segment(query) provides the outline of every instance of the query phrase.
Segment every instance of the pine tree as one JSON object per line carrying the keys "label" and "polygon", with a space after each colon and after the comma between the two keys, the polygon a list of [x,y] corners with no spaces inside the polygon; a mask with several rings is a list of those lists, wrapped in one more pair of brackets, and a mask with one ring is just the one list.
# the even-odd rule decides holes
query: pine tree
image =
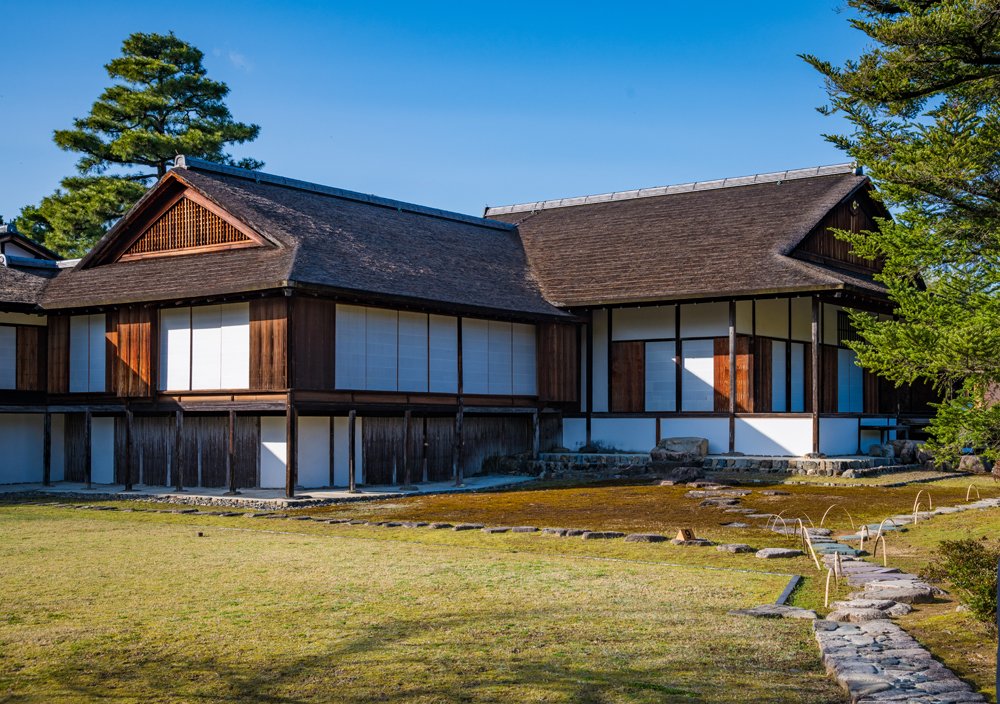
{"label": "pine tree", "polygon": [[885,266],[879,277],[895,306],[895,319],[882,321],[860,312],[852,316],[863,340],[853,345],[863,366],[900,385],[922,380],[931,382],[943,397],[930,428],[932,444],[941,458],[953,458],[966,447],[996,459],[1000,454],[1000,216],[1000,0],[848,0],[858,14],[850,23],[873,41],[861,56],[839,67],[810,55],[802,57],[825,76],[830,102],[821,112],[843,114],[852,126],[851,134],[826,136],[865,167],[894,218],[879,221],[878,231],[856,235],[840,233],[861,256],[884,259]]}
{"label": "pine tree", "polygon": [[258,136],[260,126],[236,122],[224,102],[229,90],[225,83],[208,79],[202,63],[204,53],[173,35],[133,33],[122,44],[122,54],[104,67],[114,83],[104,90],[86,117],[75,119],[72,129],[55,131],[54,140],[61,149],[81,154],[77,164],[78,174],[62,180],[60,189],[36,205],[23,208],[16,226],[54,250],[67,255],[82,255],[136,202],[152,179],[162,176],[175,155],[184,154],[256,169],[263,165],[251,158],[236,162],[225,151],[226,145],[250,142]]}

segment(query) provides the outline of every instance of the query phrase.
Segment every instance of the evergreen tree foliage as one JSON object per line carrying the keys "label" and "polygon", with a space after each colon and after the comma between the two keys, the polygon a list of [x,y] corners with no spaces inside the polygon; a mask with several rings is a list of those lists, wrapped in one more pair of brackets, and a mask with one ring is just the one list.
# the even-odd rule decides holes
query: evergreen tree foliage
{"label": "evergreen tree foliage", "polygon": [[121,55],[104,66],[113,84],[105,89],[86,116],[74,120],[72,129],[56,130],[54,140],[60,148],[80,154],[76,174],[61,181],[61,188],[37,205],[24,207],[16,223],[20,230],[65,255],[83,255],[141,196],[151,179],[162,176],[175,155],[184,154],[249,168],[260,168],[262,163],[248,158],[236,163],[225,150],[228,145],[249,142],[258,136],[259,126],[235,121],[224,101],[230,90],[224,83],[207,78],[201,51],[173,35],[134,33],[123,42]]}
{"label": "evergreen tree foliage", "polygon": [[861,56],[839,67],[810,55],[802,57],[825,76],[830,102],[821,112],[843,114],[852,126],[851,134],[826,136],[866,168],[895,218],[879,221],[878,231],[857,235],[841,232],[859,255],[886,262],[880,278],[896,307],[895,319],[884,321],[859,313],[852,316],[863,340],[853,345],[863,366],[898,384],[929,380],[943,396],[931,426],[932,446],[946,459],[969,447],[996,459],[1000,453],[1000,261],[1000,0],[847,0],[857,13],[851,24],[872,40]]}

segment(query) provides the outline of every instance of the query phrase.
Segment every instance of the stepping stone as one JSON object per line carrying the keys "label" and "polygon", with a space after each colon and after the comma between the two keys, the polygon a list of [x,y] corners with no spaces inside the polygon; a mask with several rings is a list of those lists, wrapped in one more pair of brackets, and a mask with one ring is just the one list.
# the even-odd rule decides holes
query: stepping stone
{"label": "stepping stone", "polygon": [[700,502],[699,507],[711,507],[734,506],[739,504],[740,500],[736,498],[708,498]]}
{"label": "stepping stone", "polygon": [[722,523],[720,527],[738,529],[751,527],[748,524],[740,522],[730,522],[728,523]]}
{"label": "stepping stone", "polygon": [[[170,513],[183,514],[190,514],[197,513],[199,509],[177,509],[169,511]],[[286,517],[286,515],[282,515],[281,517]],[[95,509],[98,507],[94,507]]]}
{"label": "stepping stone", "polygon": [[581,536],[590,531],[583,529],[568,529],[565,534],[566,537],[576,537]]}
{"label": "stepping stone", "polygon": [[607,539],[613,539],[622,538],[626,535],[622,532],[608,531],[584,531],[581,536],[584,540]]}
{"label": "stepping stone", "polygon": [[428,526],[428,522],[416,521],[406,521],[402,522],[402,526],[408,528],[418,528]]}
{"label": "stepping stone", "polygon": [[324,521],[329,524],[344,524],[349,523],[351,519],[341,518],[331,518]]}
{"label": "stepping stone", "polygon": [[817,615],[814,611],[786,605],[768,604],[750,608],[732,610],[728,612],[731,615],[748,616],[760,618],[780,618],[817,619]]}
{"label": "stepping stone", "polygon": [[564,537],[568,534],[568,529],[562,528],[544,528],[542,531],[543,534],[548,535],[554,535],[560,537]]}
{"label": "stepping stone", "polygon": [[751,513],[746,516],[752,519],[768,519],[772,518],[775,514],[765,513]]}
{"label": "stepping stone", "polygon": [[363,520],[357,519],[353,519],[349,521],[350,526],[351,525],[367,525],[368,522]]}
{"label": "stepping stone", "polygon": [[638,533],[634,534],[630,534],[625,537],[625,542],[640,543],[656,543],[665,542],[669,539],[663,535],[648,533]]}
{"label": "stepping stone", "polygon": [[753,514],[757,513],[757,509],[742,507],[732,508],[724,509],[723,513],[744,514]]}
{"label": "stepping stone", "polygon": [[382,525],[387,528],[396,528],[401,527],[404,525],[402,522],[394,521],[385,521]]}
{"label": "stepping stone", "polygon": [[809,527],[805,529],[807,533],[811,536],[817,536],[824,537],[832,535],[832,530],[828,528],[819,528]]}
{"label": "stepping stone", "polygon": [[848,546],[837,543],[828,543],[826,544],[813,545],[813,549],[816,553],[825,555],[838,553],[844,555],[856,556],[856,555],[860,554],[859,551]]}
{"label": "stepping stone", "polygon": [[717,546],[717,550],[721,552],[738,553],[748,553],[755,552],[754,548],[746,544],[722,544]]}
{"label": "stepping stone", "polygon": [[311,516],[306,516],[300,515],[298,516],[293,516],[292,515],[291,520],[305,521],[313,520]]}
{"label": "stepping stone", "polygon": [[271,514],[267,514],[261,517],[269,519],[281,519],[288,518],[288,514],[273,513]]}
{"label": "stepping stone", "polygon": [[776,559],[797,557],[804,554],[801,550],[785,548],[772,547],[774,548],[765,548],[758,551],[757,550],[756,557],[762,559]]}
{"label": "stepping stone", "polygon": [[537,532],[540,530],[536,527],[532,526],[517,526],[512,529],[512,532],[517,533],[530,533]]}
{"label": "stepping stone", "polygon": [[474,523],[463,523],[453,526],[453,530],[456,531],[481,530],[485,527],[484,524]]}
{"label": "stepping stone", "polygon": [[442,522],[433,522],[429,524],[430,528],[436,530],[454,528],[453,524]]}
{"label": "stepping stone", "polygon": [[765,490],[760,493],[765,496],[785,496],[790,495],[790,492],[783,491],[779,490]]}
{"label": "stepping stone", "polygon": [[702,547],[712,546],[714,543],[706,539],[696,539],[684,540],[675,538],[670,541],[673,545],[681,546]]}
{"label": "stepping stone", "polygon": [[826,619],[831,621],[855,623],[860,623],[869,621],[889,618],[885,611],[879,609],[869,608],[843,608],[834,610],[827,614]]}
{"label": "stepping stone", "polygon": [[494,526],[492,527],[485,527],[481,529],[483,533],[492,534],[496,534],[509,532],[512,528],[508,526]]}
{"label": "stepping stone", "polygon": [[659,483],[660,486],[674,486],[678,483],[672,480],[661,480]]}

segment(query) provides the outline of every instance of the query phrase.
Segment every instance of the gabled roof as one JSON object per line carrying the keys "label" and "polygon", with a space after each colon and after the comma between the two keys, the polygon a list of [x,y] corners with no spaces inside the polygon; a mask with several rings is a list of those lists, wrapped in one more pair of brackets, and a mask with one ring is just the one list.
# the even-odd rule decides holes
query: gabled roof
{"label": "gabled roof", "polygon": [[865,276],[791,257],[798,244],[830,210],[862,189],[871,188],[870,180],[849,164],[730,179],[486,209],[487,216],[517,225],[531,265],[547,299],[558,306],[579,307],[620,303],[723,297],[831,289],[853,289],[881,296],[884,287]]}
{"label": "gabled roof", "polygon": [[[444,305],[474,312],[564,317],[564,313],[545,301],[527,265],[525,253],[515,228],[505,223],[390,200],[193,159],[181,160],[112,230],[78,266],[59,275],[46,290],[42,304],[48,308],[88,307],[146,301],[208,297],[288,287],[298,287],[364,299]],[[177,187],[188,188],[262,238],[262,246],[177,256],[114,261],[121,241],[133,239],[144,212],[155,208],[159,198],[175,197]]]}
{"label": "gabled roof", "polygon": [[58,255],[47,248],[13,229],[11,225],[0,225],[0,251],[4,251],[8,248],[4,245],[11,244],[29,253],[34,257],[45,260],[54,260],[58,259]]}

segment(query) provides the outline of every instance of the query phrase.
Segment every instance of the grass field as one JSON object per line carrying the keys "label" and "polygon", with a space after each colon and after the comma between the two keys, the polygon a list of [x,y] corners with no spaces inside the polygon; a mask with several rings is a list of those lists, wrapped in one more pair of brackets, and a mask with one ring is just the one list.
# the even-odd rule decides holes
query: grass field
{"label": "grass field", "polygon": [[655,545],[600,545],[542,537],[337,526],[308,522],[126,512],[97,512],[9,503],[0,507],[0,702],[142,701],[349,702],[842,702],[844,697],[822,671],[807,623],[729,617],[727,609],[772,601],[786,584],[787,576],[752,572],[669,565]]}

